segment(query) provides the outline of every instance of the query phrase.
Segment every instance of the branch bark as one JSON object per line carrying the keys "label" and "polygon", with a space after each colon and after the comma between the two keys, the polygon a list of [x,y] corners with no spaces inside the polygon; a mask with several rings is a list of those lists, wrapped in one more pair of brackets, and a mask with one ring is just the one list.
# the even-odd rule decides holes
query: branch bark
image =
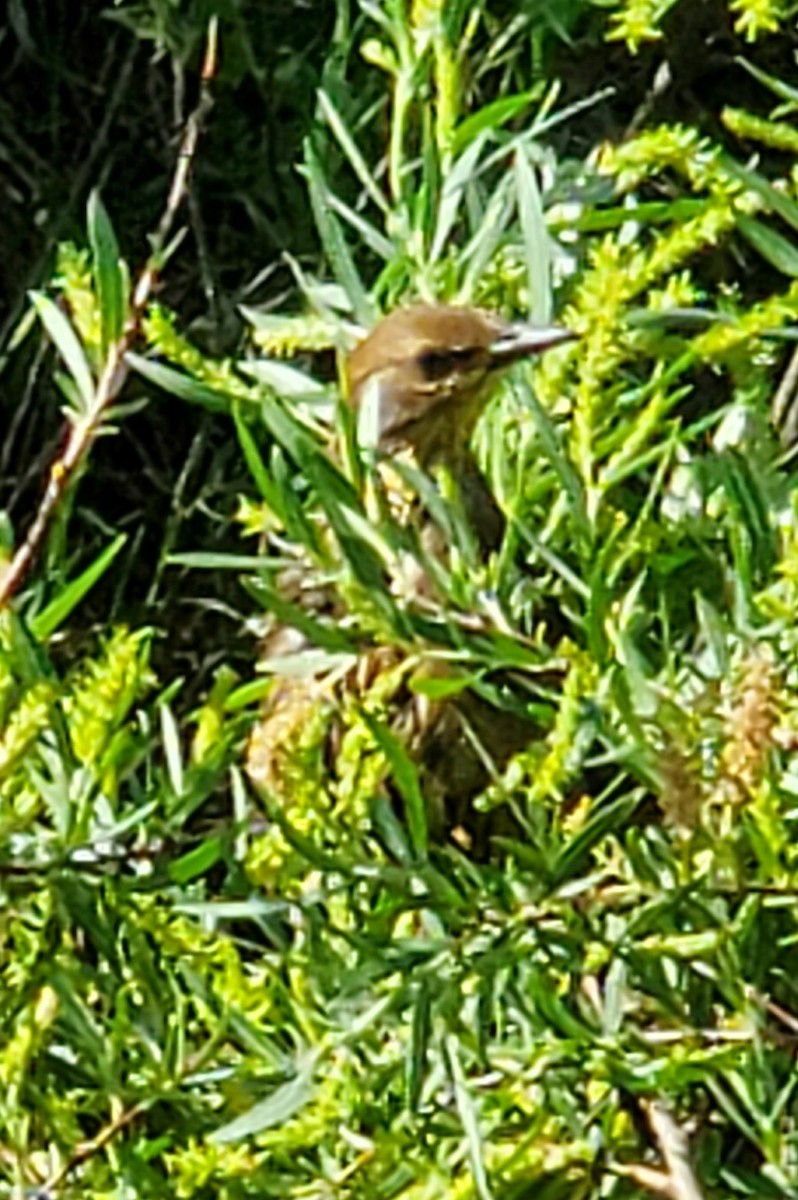
{"label": "branch bark", "polygon": [[20,588],[41,551],[53,517],[100,430],[107,411],[120,394],[129,372],[126,356],[138,339],[142,317],[156,285],[163,262],[163,256],[178,212],[188,193],[190,174],[201,130],[212,105],[211,84],[217,68],[218,23],[215,16],[209,23],[197,105],[186,121],[181,136],[177,158],[164,210],[151,242],[151,252],[138,277],[133,293],[129,318],[120,338],[109,349],[88,410],[71,423],[64,446],[52,464],[45,492],[23,542],[5,567],[0,567],[0,610],[8,605]]}

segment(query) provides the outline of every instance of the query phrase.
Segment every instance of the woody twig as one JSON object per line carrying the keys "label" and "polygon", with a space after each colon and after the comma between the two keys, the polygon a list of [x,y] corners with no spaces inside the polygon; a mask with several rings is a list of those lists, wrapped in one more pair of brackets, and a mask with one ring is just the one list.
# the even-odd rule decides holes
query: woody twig
{"label": "woody twig", "polygon": [[641,1102],[641,1108],[661,1154],[663,1167],[655,1167],[644,1164],[616,1164],[615,1171],[631,1179],[654,1195],[667,1200],[702,1200],[702,1193],[690,1163],[687,1133],[676,1122],[664,1104],[654,1100]]}
{"label": "woody twig", "polygon": [[151,252],[139,275],[133,292],[129,316],[121,335],[109,348],[88,408],[72,421],[63,448],[51,465],[47,485],[35,516],[24,539],[5,568],[0,567],[0,609],[6,606],[17,593],[38,556],[45,541],[52,519],[99,432],[108,409],[118,397],[130,371],[126,357],[137,341],[142,317],[153,293],[163,262],[164,253],[178,212],[188,192],[190,173],[200,133],[212,103],[211,86],[217,67],[218,21],[214,16],[209,24],[197,105],[187,119],[181,136],[177,158],[164,211],[151,241]]}

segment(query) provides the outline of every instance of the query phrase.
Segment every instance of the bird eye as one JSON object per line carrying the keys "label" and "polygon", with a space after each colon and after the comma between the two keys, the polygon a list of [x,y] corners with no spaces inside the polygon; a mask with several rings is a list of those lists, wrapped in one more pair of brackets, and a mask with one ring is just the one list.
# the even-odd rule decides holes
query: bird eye
{"label": "bird eye", "polygon": [[423,351],[418,357],[418,364],[425,378],[432,381],[443,378],[453,373],[466,368],[474,359],[476,352],[472,347],[457,347],[459,348],[431,349]]}

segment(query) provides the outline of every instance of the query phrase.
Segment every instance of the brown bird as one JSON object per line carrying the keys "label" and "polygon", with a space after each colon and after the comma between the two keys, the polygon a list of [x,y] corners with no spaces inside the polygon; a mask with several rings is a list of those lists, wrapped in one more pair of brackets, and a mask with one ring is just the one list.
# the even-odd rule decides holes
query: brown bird
{"label": "brown bird", "polygon": [[515,362],[572,339],[576,335],[563,327],[512,323],[489,311],[441,304],[418,304],[391,312],[351,353],[348,364],[349,402],[358,410],[361,440],[390,455],[409,446],[423,467],[443,460],[455,466],[468,443],[491,386],[498,376]]}
{"label": "brown bird", "polygon": [[[459,825],[479,842],[482,818],[469,812],[470,799],[485,788],[491,776],[485,762],[492,759],[494,772],[501,772],[512,754],[542,734],[534,720],[497,708],[471,692],[431,701],[412,685],[422,676],[448,670],[434,656],[401,672],[405,651],[401,646],[365,645],[354,668],[343,677],[338,669],[325,677],[290,676],[280,681],[265,701],[248,745],[247,772],[257,787],[284,802],[289,816],[297,803],[303,820],[308,778],[301,773],[309,739],[324,743],[324,778],[334,779],[350,699],[365,705],[378,681],[381,699],[392,711],[391,727],[419,767],[425,793],[441,829]],[[457,480],[467,515],[484,551],[500,543],[504,519],[468,447],[470,436],[493,383],[512,363],[574,338],[563,328],[510,323],[485,310],[422,304],[393,311],[351,353],[347,366],[349,403],[357,410],[360,439],[388,457],[409,449],[423,468],[445,463]],[[304,586],[300,564],[280,577],[280,590],[297,604],[334,617],[341,614],[340,598],[326,587]],[[301,653],[309,644],[305,635],[277,624],[264,644],[264,656]],[[419,523],[420,540],[430,558],[447,552],[442,531],[421,512]],[[417,589],[422,593],[430,587],[421,571]],[[326,735],[318,725],[326,721]]]}

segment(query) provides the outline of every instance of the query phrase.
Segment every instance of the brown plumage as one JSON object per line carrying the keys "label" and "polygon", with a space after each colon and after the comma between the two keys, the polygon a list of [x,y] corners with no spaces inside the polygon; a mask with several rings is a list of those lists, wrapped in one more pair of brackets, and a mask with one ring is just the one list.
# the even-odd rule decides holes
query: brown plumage
{"label": "brown plumage", "polygon": [[468,443],[492,382],[512,363],[573,338],[572,332],[559,327],[509,323],[493,312],[453,306],[420,304],[398,309],[383,319],[350,355],[348,363],[349,402],[361,413],[361,424],[371,442],[388,455],[409,446],[423,466],[442,460],[455,463]]}
{"label": "brown plumage", "polygon": [[[504,519],[470,451],[469,440],[493,382],[512,363],[573,338],[567,329],[508,323],[498,315],[477,309],[418,304],[392,312],[352,351],[347,364],[348,400],[358,413],[359,437],[387,457],[409,449],[423,468],[445,462],[458,482],[465,510],[484,551],[490,551],[501,541]],[[499,710],[471,692],[430,702],[403,671],[404,652],[402,647],[364,645],[351,673],[323,678],[289,678],[277,684],[265,702],[250,742],[247,769],[253,781],[267,793],[290,800],[296,789],[297,754],[318,716],[326,716],[326,768],[333,780],[348,700],[366,704],[374,680],[396,678],[395,690],[381,697],[391,712],[391,728],[418,766],[428,804],[439,811],[438,833],[463,824],[468,834],[477,833],[482,823],[470,810],[471,801],[518,750],[541,733],[534,722],[522,715]],[[336,610],[337,598],[284,577],[280,586],[305,608]],[[448,554],[444,535],[424,512],[408,513],[402,518],[419,520],[421,541],[430,556]],[[277,627],[268,640],[265,654],[281,652],[283,629]],[[415,673],[446,670],[433,655]],[[418,590],[421,595],[431,587],[420,571]],[[309,645],[300,635],[292,653]]]}

